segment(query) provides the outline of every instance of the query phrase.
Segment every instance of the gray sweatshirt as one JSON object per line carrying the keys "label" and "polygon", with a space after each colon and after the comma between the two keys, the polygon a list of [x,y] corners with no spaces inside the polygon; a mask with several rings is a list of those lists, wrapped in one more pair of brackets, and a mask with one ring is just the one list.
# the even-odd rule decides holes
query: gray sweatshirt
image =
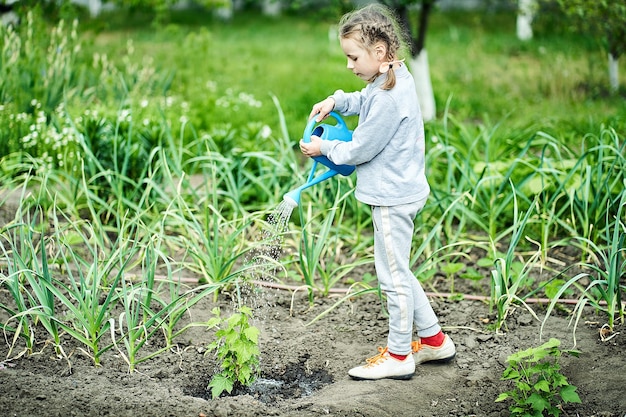
{"label": "gray sweatshirt", "polygon": [[353,132],[352,141],[323,140],[320,151],[336,164],[356,165],[357,183],[355,193],[357,199],[366,204],[376,206],[391,206],[411,203],[423,200],[429,195],[430,190],[425,174],[425,149],[424,128],[413,78],[405,65],[395,70],[397,84],[390,90],[384,90],[380,88],[387,76],[381,75],[361,91],[348,93],[338,89],[331,97],[336,101],[334,110],[344,115],[359,115],[358,125]]}

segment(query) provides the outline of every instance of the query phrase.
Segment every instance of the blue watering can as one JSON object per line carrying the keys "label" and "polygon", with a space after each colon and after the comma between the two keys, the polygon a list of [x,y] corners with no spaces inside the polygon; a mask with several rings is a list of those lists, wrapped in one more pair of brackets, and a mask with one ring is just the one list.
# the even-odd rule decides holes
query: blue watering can
{"label": "blue watering can", "polygon": [[[314,162],[310,173],[306,183],[284,195],[284,201],[295,207],[299,205],[301,191],[336,175],[340,174],[344,176],[348,176],[354,171],[355,167],[351,165],[337,165],[330,161],[327,157],[322,155],[322,156],[313,157]],[[352,140],[352,131],[348,129],[345,123],[339,114],[332,112],[329,114],[337,121],[337,125],[320,124],[316,126],[315,117],[311,118],[306,127],[303,134],[303,141],[307,143],[311,141],[311,135],[319,136],[323,140],[339,140],[347,142]],[[329,169],[316,177],[315,173],[318,163],[325,166]]]}

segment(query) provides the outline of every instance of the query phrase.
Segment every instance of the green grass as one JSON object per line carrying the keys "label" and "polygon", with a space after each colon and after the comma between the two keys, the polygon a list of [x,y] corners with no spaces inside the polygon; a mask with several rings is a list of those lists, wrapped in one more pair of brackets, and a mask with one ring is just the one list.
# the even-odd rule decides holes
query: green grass
{"label": "green grass", "polygon": [[[446,110],[461,120],[479,123],[494,123],[506,119],[510,128],[521,128],[532,125],[552,133],[559,132],[567,138],[601,124],[625,126],[626,102],[623,96],[610,96],[605,93],[608,82],[605,53],[594,43],[554,28],[546,29],[539,26],[533,40],[525,43],[515,39],[515,15],[488,13],[445,13],[437,10],[433,15],[427,40],[431,75],[440,118]],[[193,106],[207,105],[207,83],[214,82],[220,95],[229,89],[254,95],[264,106],[248,111],[225,111],[220,114],[207,107],[199,127],[206,127],[215,122],[239,123],[254,119],[275,127],[278,123],[269,94],[274,94],[281,103],[293,138],[300,135],[311,106],[337,89],[352,90],[363,88],[363,83],[345,69],[345,60],[337,42],[329,39],[329,29],[337,19],[301,16],[287,16],[276,19],[265,18],[254,12],[237,13],[232,22],[222,22],[201,11],[191,16],[187,13],[173,14],[170,25],[158,31],[148,24],[138,25],[127,22],[123,25],[114,21],[96,35],[93,47],[112,56],[132,38],[136,57],[152,56],[156,67],[176,72],[172,91]],[[626,73],[626,66],[622,58],[621,74]]]}
{"label": "green grass", "polygon": [[[606,92],[608,88],[607,58],[598,46],[584,38],[565,33],[537,32],[531,42],[520,42],[515,35],[515,15],[484,15],[467,16],[436,14],[427,44],[430,60],[433,86],[439,107],[450,97],[450,112],[462,120],[478,120],[496,122],[506,119],[508,128],[532,125],[551,132],[560,132],[567,137],[576,132],[586,132],[602,123],[609,123],[623,126],[626,107],[623,87],[621,96],[609,96]],[[623,75],[626,68],[623,58],[620,70]]]}

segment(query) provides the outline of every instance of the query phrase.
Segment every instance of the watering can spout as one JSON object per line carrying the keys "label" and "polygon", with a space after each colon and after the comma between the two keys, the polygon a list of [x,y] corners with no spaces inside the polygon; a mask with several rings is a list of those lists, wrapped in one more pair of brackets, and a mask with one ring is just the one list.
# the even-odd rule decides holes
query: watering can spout
{"label": "watering can spout", "polygon": [[304,184],[297,188],[287,193],[283,196],[283,200],[295,208],[299,205],[300,201],[300,197],[301,191],[334,176],[338,174],[339,172],[329,169],[317,176],[314,176],[316,167],[317,165],[317,161],[315,161],[312,168],[308,181]]}
{"label": "watering can spout", "polygon": [[299,205],[300,197],[300,191],[301,190],[297,189],[285,194],[283,197],[284,202],[293,208],[297,207]]}

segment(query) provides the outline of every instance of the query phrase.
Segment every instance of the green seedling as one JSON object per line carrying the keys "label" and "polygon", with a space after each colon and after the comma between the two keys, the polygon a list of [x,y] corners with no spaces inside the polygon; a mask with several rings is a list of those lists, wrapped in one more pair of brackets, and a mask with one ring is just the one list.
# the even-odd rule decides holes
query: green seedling
{"label": "green seedling", "polygon": [[[494,263],[494,267],[491,272],[492,277],[491,288],[491,302],[495,305],[497,316],[496,325],[496,330],[500,330],[505,323],[508,315],[515,303],[522,303],[534,317],[538,319],[535,313],[524,301],[526,295],[521,294],[525,284],[529,277],[536,260],[540,257],[540,252],[535,252],[525,264],[520,269],[516,257],[516,251],[521,239],[524,235],[526,227],[536,205],[535,203],[525,214],[518,211],[517,198],[514,198],[515,207],[514,214],[515,219],[512,228],[511,239],[506,254],[502,257],[498,257]],[[494,246],[492,249],[493,253],[498,252]]]}
{"label": "green seedling", "polygon": [[230,394],[237,383],[243,386],[249,386],[256,380],[259,369],[259,360],[260,352],[258,344],[259,329],[253,326],[249,322],[252,317],[252,309],[242,306],[238,312],[226,319],[222,318],[220,309],[216,307],[212,311],[214,317],[209,320],[208,327],[219,327],[216,333],[217,340],[210,344],[207,352],[215,351],[217,358],[221,365],[221,372],[215,374],[209,383],[207,388],[211,389],[212,398],[217,398],[225,391]]}
{"label": "green seedling", "polygon": [[[568,403],[580,403],[581,401],[576,391],[576,387],[568,383],[567,379],[560,371],[561,367],[558,361],[564,351],[559,350],[560,340],[552,338],[541,346],[532,348],[510,355],[507,359],[508,366],[503,373],[502,380],[511,381],[515,384],[512,389],[502,393],[497,397],[496,402],[507,401],[514,401],[509,408],[512,417],[528,417],[559,416],[562,411],[562,405]],[[577,357],[579,352],[571,350],[565,352]]]}
{"label": "green seedling", "polygon": [[441,268],[444,273],[445,273],[447,278],[450,283],[450,292],[454,295],[454,280],[455,276],[465,268],[465,264],[460,262],[450,262],[445,264]]}

